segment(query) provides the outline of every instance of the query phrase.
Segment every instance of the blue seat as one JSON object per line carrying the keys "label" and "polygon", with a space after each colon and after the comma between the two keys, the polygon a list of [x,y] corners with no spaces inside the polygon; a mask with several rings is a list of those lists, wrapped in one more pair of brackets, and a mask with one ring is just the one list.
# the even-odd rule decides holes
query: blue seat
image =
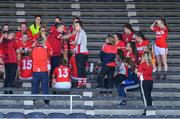
{"label": "blue seat", "polygon": [[49,116],[47,117],[52,118],[66,118],[67,115],[63,113],[51,113],[47,115]]}
{"label": "blue seat", "polygon": [[6,114],[6,118],[25,118],[24,113],[18,112],[10,112]]}
{"label": "blue seat", "polygon": [[40,118],[38,119],[43,118],[47,118],[47,115],[41,112],[30,112],[32,113],[28,113],[27,117],[28,119],[31,118],[35,118],[37,119]]}
{"label": "blue seat", "polygon": [[84,113],[72,113],[68,115],[68,118],[87,118],[87,115]]}

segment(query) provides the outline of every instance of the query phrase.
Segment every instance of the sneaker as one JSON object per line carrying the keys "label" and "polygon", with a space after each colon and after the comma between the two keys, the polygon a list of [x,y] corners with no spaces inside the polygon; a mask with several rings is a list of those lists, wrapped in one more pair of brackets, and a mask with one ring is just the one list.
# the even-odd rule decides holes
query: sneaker
{"label": "sneaker", "polygon": [[119,105],[119,106],[123,106],[126,105],[126,100],[122,100]]}

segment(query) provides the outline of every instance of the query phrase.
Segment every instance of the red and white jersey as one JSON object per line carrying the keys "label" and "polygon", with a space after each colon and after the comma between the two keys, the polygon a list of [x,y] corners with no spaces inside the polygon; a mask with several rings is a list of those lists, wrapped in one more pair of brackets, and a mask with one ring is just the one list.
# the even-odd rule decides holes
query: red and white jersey
{"label": "red and white jersey", "polygon": [[20,60],[19,67],[19,75],[20,79],[32,79],[32,58],[27,56],[28,57],[24,57]]}
{"label": "red and white jersey", "polygon": [[71,56],[70,60],[69,64],[70,62],[71,73],[71,77],[76,78],[78,77],[78,74],[77,67],[75,59],[75,55],[74,55],[72,56]]}
{"label": "red and white jersey", "polygon": [[156,31],[156,39],[155,44],[159,47],[163,48],[167,48],[168,46],[166,41],[168,34],[168,29],[167,28],[163,29],[160,29],[162,28],[155,26],[157,27],[155,27],[152,29],[155,33]]}
{"label": "red and white jersey", "polygon": [[123,36],[123,40],[125,43],[126,44],[129,42],[135,41],[135,36],[134,32],[132,32],[129,34],[123,33],[122,36]]}
{"label": "red and white jersey", "polygon": [[61,65],[61,66],[56,67],[53,73],[53,77],[55,77],[57,83],[58,82],[71,82],[70,75],[70,68],[66,66]]}
{"label": "red and white jersey", "polygon": [[125,49],[125,43],[122,41],[118,41],[116,44],[117,49],[121,49],[123,52]]}
{"label": "red and white jersey", "polygon": [[143,40],[145,41],[141,41],[143,42],[141,43],[136,42],[136,46],[138,53],[139,60],[141,60],[141,58],[145,50],[148,46],[149,45],[149,41],[147,40]]}
{"label": "red and white jersey", "polygon": [[33,42],[30,40],[26,40],[28,41],[24,42],[21,40],[16,40],[15,45],[16,50],[20,50],[24,48],[24,49],[31,50],[32,50],[32,46]]}

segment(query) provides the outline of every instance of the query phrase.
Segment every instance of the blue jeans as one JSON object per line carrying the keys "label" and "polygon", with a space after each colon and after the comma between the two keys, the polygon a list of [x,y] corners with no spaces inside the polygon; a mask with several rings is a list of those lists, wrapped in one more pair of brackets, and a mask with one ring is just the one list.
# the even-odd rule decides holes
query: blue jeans
{"label": "blue jeans", "polygon": [[[119,82],[120,80],[118,79],[115,79],[116,81],[115,83],[119,96],[119,97],[123,97],[126,98],[126,91],[130,89],[134,89],[139,87],[139,80],[136,74],[134,72],[133,73],[131,69],[128,69],[128,77],[123,79],[120,79],[122,80],[126,83],[125,84],[121,84],[121,82]],[[119,81],[117,81],[118,80],[119,80]]]}
{"label": "blue jeans", "polygon": [[38,94],[39,87],[40,81],[41,83],[41,87],[43,95],[44,94],[48,94],[49,93],[48,80],[49,82],[48,72],[33,72],[33,76],[32,87],[32,94]]}

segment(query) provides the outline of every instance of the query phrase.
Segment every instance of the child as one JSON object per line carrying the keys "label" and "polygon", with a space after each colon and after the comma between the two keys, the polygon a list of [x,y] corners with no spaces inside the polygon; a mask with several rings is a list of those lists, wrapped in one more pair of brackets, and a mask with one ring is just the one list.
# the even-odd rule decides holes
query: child
{"label": "child", "polygon": [[52,80],[52,87],[60,89],[70,89],[71,87],[70,71],[70,68],[66,66],[65,60],[63,59],[60,60],[60,65],[57,67],[55,69],[53,73]]}
{"label": "child", "polygon": [[22,53],[22,57],[19,63],[19,79],[22,80],[31,80],[32,78],[32,59],[30,55],[30,52],[28,51],[24,51],[24,53]]}
{"label": "child", "polygon": [[151,59],[151,54],[149,52],[145,52],[143,55],[142,60],[139,66],[138,65],[137,75],[139,76],[140,82],[140,89],[143,100],[144,106],[145,106],[145,110],[144,115],[146,114],[146,110],[147,106],[152,106],[152,99],[151,94],[153,86],[153,80],[152,75],[153,69]]}
{"label": "child", "polygon": [[[116,48],[115,43],[114,36],[110,34],[111,35],[108,35],[106,39],[106,43],[104,44],[100,53],[100,57],[102,65],[100,72],[99,71],[97,82],[98,80],[98,88],[104,88],[108,89],[113,87],[113,78],[116,64],[115,61],[116,56],[117,52],[117,46]],[[107,74],[107,82],[108,82],[107,86],[105,86],[104,81],[104,79]],[[105,95],[103,94],[107,92],[101,92],[100,92],[100,94]],[[108,92],[110,94],[111,96],[111,92]]]}

